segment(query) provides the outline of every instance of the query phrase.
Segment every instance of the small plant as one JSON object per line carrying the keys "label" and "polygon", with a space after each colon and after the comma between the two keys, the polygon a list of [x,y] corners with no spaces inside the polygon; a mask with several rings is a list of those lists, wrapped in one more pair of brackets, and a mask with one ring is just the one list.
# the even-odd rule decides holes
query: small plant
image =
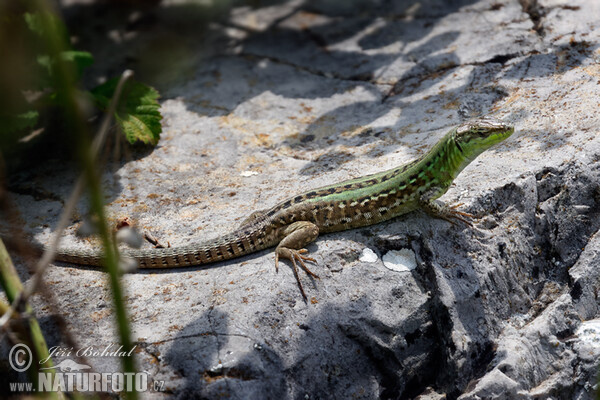
{"label": "small plant", "polygon": [[[65,25],[59,18],[52,14],[42,15],[40,11],[31,12],[10,10],[6,14],[0,5],[0,37],[0,51],[6,54],[13,54],[12,63],[0,69],[0,83],[4,99],[0,101],[0,150],[7,157],[29,150],[27,143],[37,136],[50,135],[53,140],[62,139],[60,132],[63,122],[56,111],[67,106],[61,103],[61,97],[57,94],[65,84],[57,79],[57,56],[68,69],[69,84],[75,87],[80,87],[79,82],[85,69],[94,63],[94,58],[89,52],[76,50],[71,47]],[[129,143],[157,144],[162,130],[160,122],[162,118],[157,100],[159,95],[155,89],[139,82],[128,80],[114,116],[117,125]],[[118,78],[114,78],[90,90],[78,89],[77,98],[87,104],[87,111],[92,104],[99,111],[105,112],[117,86]],[[58,38],[61,50],[58,56],[52,54],[46,45],[48,36]],[[52,23],[42,24],[42,16]]]}

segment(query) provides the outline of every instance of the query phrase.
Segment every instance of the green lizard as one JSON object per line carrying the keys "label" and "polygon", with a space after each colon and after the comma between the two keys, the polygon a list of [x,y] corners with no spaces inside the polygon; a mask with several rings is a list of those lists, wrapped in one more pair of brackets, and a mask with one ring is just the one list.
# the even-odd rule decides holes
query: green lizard
{"label": "green lizard", "polygon": [[[242,256],[275,246],[275,266],[277,271],[280,257],[291,260],[293,271],[303,298],[307,299],[298,274],[297,262],[309,276],[319,278],[306,266],[305,261],[316,262],[307,256],[305,246],[314,241],[319,234],[345,230],[372,225],[420,209],[435,217],[451,221],[458,220],[469,223],[466,219],[473,216],[434,201],[446,192],[457,175],[482,152],[510,136],[515,128],[502,122],[490,119],[481,119],[462,124],[448,132],[431,150],[416,160],[393,169],[315,189],[288,199],[267,210],[254,212],[233,232],[211,240],[178,248],[126,249],[121,251],[122,255],[137,260],[140,268],[169,268],[201,265]],[[102,266],[102,252],[98,250],[58,250],[56,260],[76,264]]]}

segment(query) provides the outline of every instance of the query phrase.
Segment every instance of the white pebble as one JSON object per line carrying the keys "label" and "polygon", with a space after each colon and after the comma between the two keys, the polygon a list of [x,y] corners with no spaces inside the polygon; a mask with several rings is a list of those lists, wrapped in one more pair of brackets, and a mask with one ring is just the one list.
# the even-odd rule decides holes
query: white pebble
{"label": "white pebble", "polygon": [[365,262],[372,263],[378,260],[378,256],[376,254],[372,249],[368,248],[364,248],[360,257],[359,260]]}
{"label": "white pebble", "polygon": [[392,250],[383,255],[382,260],[384,264],[388,269],[399,272],[408,272],[416,268],[417,264],[415,255],[413,251],[409,249],[402,249],[398,251]]}

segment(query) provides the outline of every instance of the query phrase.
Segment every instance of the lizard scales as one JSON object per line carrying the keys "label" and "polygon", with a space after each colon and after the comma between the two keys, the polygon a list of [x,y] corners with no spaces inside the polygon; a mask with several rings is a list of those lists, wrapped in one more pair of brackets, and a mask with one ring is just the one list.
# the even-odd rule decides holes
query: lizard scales
{"label": "lizard scales", "polygon": [[[315,240],[319,234],[372,225],[407,213],[417,209],[422,209],[431,215],[451,221],[456,219],[469,223],[463,217],[471,216],[434,201],[447,191],[455,177],[478,155],[493,145],[505,139],[513,133],[514,128],[500,121],[489,119],[481,119],[465,123],[449,131],[432,149],[416,160],[389,170],[312,190],[290,198],[269,209],[253,213],[233,232],[207,241],[174,248],[132,249],[121,250],[122,255],[137,260],[139,268],[169,268],[201,265],[234,258],[277,246],[275,262],[277,268],[280,256],[292,261],[294,274],[298,282],[302,295],[306,298],[297,273],[296,262],[311,276],[316,277],[303,262],[315,260],[304,255],[306,245]],[[59,250],[56,256],[57,261],[86,265],[101,266],[103,262],[101,250]]]}

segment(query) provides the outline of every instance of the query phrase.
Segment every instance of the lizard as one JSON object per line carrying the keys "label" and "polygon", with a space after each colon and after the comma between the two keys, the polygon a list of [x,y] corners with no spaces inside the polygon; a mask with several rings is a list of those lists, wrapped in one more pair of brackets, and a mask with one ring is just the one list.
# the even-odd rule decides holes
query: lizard
{"label": "lizard", "polygon": [[[481,153],[510,136],[514,131],[514,127],[495,119],[483,118],[463,123],[449,131],[427,152],[412,162],[381,172],[314,189],[282,201],[268,209],[252,213],[234,231],[211,240],[179,247],[140,249],[127,248],[120,251],[121,255],[136,260],[140,268],[170,268],[196,266],[227,260],[275,247],[275,266],[277,273],[280,259],[291,260],[292,270],[303,298],[307,299],[298,272],[298,264],[311,278],[320,278],[307,267],[306,262],[316,263],[315,259],[308,256],[305,247],[321,234],[352,229],[376,224],[419,209],[434,217],[441,218],[454,223],[461,221],[470,225],[471,214],[459,211],[436,200],[444,194],[461,171]],[[87,250],[57,249],[55,261],[94,266],[102,266],[103,256],[100,249]]]}

